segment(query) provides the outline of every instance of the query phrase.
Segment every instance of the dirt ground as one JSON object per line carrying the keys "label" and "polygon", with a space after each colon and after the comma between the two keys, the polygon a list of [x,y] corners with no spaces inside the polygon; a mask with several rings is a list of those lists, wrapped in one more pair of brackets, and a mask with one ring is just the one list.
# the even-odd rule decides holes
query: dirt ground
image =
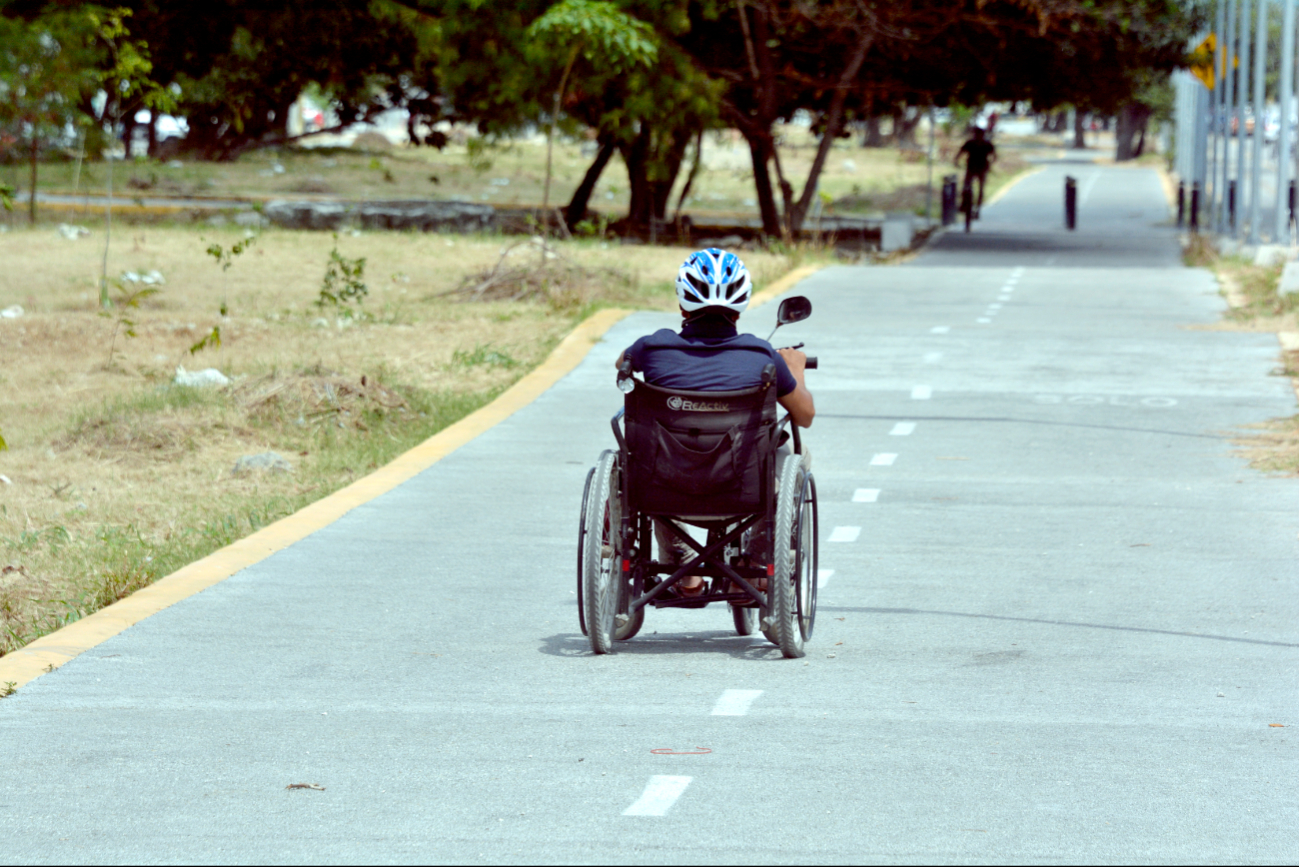
{"label": "dirt ground", "polygon": [[[527,239],[395,233],[331,234],[267,230],[224,270],[205,249],[245,242],[243,230],[127,226],[115,234],[108,265],[115,307],[99,310],[98,280],[103,230],[70,241],[48,225],[0,233],[0,310],[22,307],[18,318],[0,318],[0,435],[9,446],[0,455],[0,651],[11,650],[341,486],[481,405],[536,364],[575,323],[601,304],[672,309],[674,272],[688,250],[587,241],[561,243],[548,252]],[[316,306],[334,245],[345,262],[363,258],[368,296],[353,309]],[[453,292],[499,262],[505,269],[556,274],[555,282],[517,301],[510,284],[475,301]],[[178,367],[193,371],[215,367],[233,382],[223,389],[173,386]],[[788,257],[752,251],[744,256],[761,283],[778,277],[792,265]],[[274,451],[292,468],[235,470],[239,458]],[[155,272],[164,280],[151,286],[123,276]],[[128,306],[129,293],[148,286],[159,291]],[[221,344],[193,348],[218,328]]]}

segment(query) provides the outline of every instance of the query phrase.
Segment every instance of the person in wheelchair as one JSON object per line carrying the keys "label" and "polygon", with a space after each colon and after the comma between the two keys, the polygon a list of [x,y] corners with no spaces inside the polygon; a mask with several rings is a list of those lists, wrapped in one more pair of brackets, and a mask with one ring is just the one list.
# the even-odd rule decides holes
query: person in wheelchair
{"label": "person in wheelchair", "polygon": [[[747,307],[753,292],[751,276],[738,256],[713,247],[693,253],[678,270],[676,292],[683,321],[680,332],[665,328],[637,340],[618,357],[617,368],[629,359],[633,370],[641,373],[647,383],[660,387],[693,391],[735,391],[762,385],[765,369],[774,364],[777,399],[797,426],[809,428],[815,416],[814,400],[805,383],[806,354],[797,349],[774,349],[770,343],[752,334],[740,334],[737,327],[739,316]],[[675,539],[656,520],[655,537],[661,552],[671,552],[677,563],[692,553],[686,545]],[[766,535],[770,529],[764,520],[752,530],[745,553],[754,556],[766,549]],[[686,576],[675,588],[683,598],[703,594],[706,585],[700,576]],[[783,446],[777,453],[777,476],[789,449]]]}

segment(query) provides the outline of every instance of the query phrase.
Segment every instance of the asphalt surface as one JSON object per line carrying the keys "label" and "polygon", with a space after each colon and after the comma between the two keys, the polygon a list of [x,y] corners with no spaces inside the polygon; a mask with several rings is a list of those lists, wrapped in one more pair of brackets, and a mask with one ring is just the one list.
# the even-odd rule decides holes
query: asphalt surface
{"label": "asphalt surface", "polygon": [[[816,311],[776,342],[806,341],[822,367],[808,376],[820,411],[810,435],[821,498],[823,587],[818,625],[806,660],[785,660],[761,639],[734,637],[725,608],[649,613],[644,633],[612,656],[593,657],[578,630],[573,582],[579,501],[586,470],[612,441],[607,420],[619,404],[611,363],[618,350],[668,318],[640,313],[617,326],[579,368],[534,403],[422,474],[294,546],[131,628],[0,702],[5,859],[17,862],[231,861],[682,862],[1287,862],[1299,856],[1296,665],[1299,654],[1299,483],[1251,471],[1229,441],[1245,425],[1296,412],[1273,335],[1210,330],[1223,306],[1207,273],[1181,268],[1156,175],[1137,169],[1055,165],[1017,185],[969,234],[947,234],[908,267],[829,268],[802,284]],[[1062,177],[1076,171],[1083,191],[1078,233],[1060,230]],[[773,304],[745,318],[765,336]]]}

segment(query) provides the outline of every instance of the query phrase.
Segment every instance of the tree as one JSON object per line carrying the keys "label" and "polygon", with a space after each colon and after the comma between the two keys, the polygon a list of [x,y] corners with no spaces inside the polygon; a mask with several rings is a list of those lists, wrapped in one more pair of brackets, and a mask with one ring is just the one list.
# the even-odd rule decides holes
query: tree
{"label": "tree", "polygon": [[[87,14],[97,40],[106,51],[107,57],[99,77],[105,95],[103,113],[109,124],[110,138],[114,138],[128,105],[141,104],[156,112],[171,110],[175,105],[175,95],[170,89],[160,86],[150,78],[152,67],[147,47],[140,41],[131,39],[124,20],[132,14],[129,9],[117,8],[104,13],[92,11]],[[111,224],[113,197],[113,156],[110,151],[108,158],[105,242],[101,265],[100,302],[101,309],[107,309],[113,305],[108,294],[107,261],[111,237]],[[129,140],[126,151],[129,157]]]}
{"label": "tree", "polygon": [[65,138],[83,118],[79,110],[83,95],[94,91],[97,80],[85,49],[85,42],[90,33],[90,20],[83,15],[59,11],[30,21],[0,17],[0,126],[8,126],[23,144],[30,164],[29,216],[32,223],[36,223],[39,156],[42,150]]}
{"label": "tree", "polygon": [[544,219],[548,221],[554,131],[570,76],[580,56],[593,67],[598,66],[604,75],[621,75],[637,67],[647,68],[657,59],[658,47],[652,31],[645,23],[630,17],[605,0],[562,0],[528,27],[533,56],[542,64],[551,64],[562,58],[563,70],[555,92],[547,127],[547,147],[542,209]]}

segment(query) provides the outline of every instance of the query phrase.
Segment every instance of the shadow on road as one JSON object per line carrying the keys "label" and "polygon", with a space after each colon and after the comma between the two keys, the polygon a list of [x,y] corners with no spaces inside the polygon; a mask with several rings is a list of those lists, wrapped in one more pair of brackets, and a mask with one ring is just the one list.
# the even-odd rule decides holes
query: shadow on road
{"label": "shadow on road", "polygon": [[1219,641],[1297,648],[1299,644],[1188,632],[1148,628],[1040,619],[999,615],[905,608],[843,607],[823,606],[819,608],[819,612],[840,612],[870,614],[902,614],[968,618],[1043,624],[1057,626],[1169,635]]}
{"label": "shadow on road", "polygon": [[[616,644],[616,653],[634,655],[693,654],[708,653],[758,661],[779,661],[783,658],[779,649],[759,636],[737,636],[733,631],[713,630],[684,633],[644,633],[629,641],[621,641]],[[563,657],[592,656],[588,639],[579,633],[563,633],[544,638],[538,650],[544,654]]]}

